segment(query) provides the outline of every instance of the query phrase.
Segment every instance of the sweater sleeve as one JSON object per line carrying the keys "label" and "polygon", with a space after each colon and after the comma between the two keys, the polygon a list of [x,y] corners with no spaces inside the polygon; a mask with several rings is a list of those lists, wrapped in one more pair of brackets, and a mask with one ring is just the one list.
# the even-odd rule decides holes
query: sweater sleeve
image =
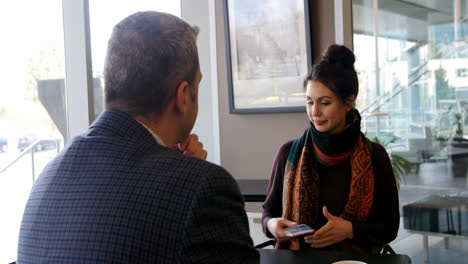
{"label": "sweater sleeve", "polygon": [[283,144],[278,150],[273,163],[270,180],[267,191],[267,196],[263,206],[262,224],[264,233],[268,237],[273,238],[273,235],[269,232],[267,227],[267,223],[271,218],[280,217],[282,216],[282,203],[283,187],[284,171],[289,153],[292,146],[294,139]]}
{"label": "sweater sleeve", "polygon": [[398,191],[390,160],[386,150],[379,144],[373,143],[373,147],[372,158],[374,174],[374,200],[371,212],[367,222],[363,223],[357,222],[353,222],[353,232],[355,240],[361,242],[382,245],[390,242],[396,238],[398,232],[400,220]]}

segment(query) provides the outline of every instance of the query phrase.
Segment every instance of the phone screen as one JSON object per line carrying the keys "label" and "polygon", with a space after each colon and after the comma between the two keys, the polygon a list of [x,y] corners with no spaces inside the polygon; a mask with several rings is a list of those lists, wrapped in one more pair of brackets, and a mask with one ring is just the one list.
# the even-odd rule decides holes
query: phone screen
{"label": "phone screen", "polygon": [[301,235],[306,234],[313,233],[315,230],[309,226],[305,224],[301,224],[291,227],[285,229],[285,230],[288,235],[292,237]]}

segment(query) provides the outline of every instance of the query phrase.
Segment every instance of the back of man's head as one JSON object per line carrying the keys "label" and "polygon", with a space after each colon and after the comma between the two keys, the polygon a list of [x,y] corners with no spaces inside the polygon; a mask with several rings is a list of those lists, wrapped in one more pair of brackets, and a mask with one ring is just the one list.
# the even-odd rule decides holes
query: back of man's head
{"label": "back of man's head", "polygon": [[190,85],[195,81],[195,77],[199,67],[198,54],[196,44],[196,39],[199,29],[191,26],[179,18],[169,14],[153,11],[147,11],[133,14],[124,19],[114,27],[108,46],[106,61],[104,69],[105,99],[107,109],[117,109],[128,113],[133,116],[150,114],[154,113],[158,114],[163,113],[175,95],[178,84],[186,80]]}

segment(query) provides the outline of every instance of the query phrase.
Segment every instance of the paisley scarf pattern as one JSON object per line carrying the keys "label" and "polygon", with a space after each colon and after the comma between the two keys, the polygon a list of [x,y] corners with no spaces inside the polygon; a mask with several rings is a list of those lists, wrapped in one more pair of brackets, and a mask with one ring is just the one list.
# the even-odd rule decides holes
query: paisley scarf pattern
{"label": "paisley scarf pattern", "polygon": [[[316,128],[309,127],[300,138],[294,142],[288,157],[284,175],[285,175],[283,189],[283,217],[299,224],[307,224],[316,230],[321,229],[318,225],[318,218],[322,211],[319,205],[319,176],[317,172],[317,166],[319,162],[328,166],[331,166],[345,162],[351,162],[351,184],[348,200],[343,211],[339,216],[349,221],[365,222],[369,215],[373,203],[374,185],[374,176],[371,158],[371,143],[362,133],[358,133],[353,147],[341,153],[327,155],[313,142],[312,129]],[[289,241],[277,243],[276,248],[287,248],[295,250],[300,250],[300,238],[296,237]],[[344,250],[351,251],[362,251],[358,246],[353,244],[350,240],[346,240],[340,243]],[[358,118],[355,122],[360,122],[360,118]],[[347,133],[346,129],[341,133]]]}

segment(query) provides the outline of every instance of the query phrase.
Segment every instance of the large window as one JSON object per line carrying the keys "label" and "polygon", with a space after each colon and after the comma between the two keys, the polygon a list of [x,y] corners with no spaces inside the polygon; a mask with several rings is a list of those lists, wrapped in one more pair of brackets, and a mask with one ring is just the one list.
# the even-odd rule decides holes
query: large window
{"label": "large window", "polygon": [[[468,61],[468,1],[464,0],[438,1],[424,0],[353,0],[353,46],[356,56],[356,68],[359,74],[360,92],[357,104],[363,118],[363,128],[370,137],[378,137],[383,143],[394,139],[393,143],[385,145],[389,152],[403,156],[414,164],[413,170],[405,175],[400,192],[401,205],[425,198],[430,195],[445,196],[466,193],[468,157],[468,79],[467,69]],[[414,258],[419,253],[408,247],[402,247],[400,253],[407,254]],[[447,217],[435,218],[440,223],[454,223],[447,209]],[[402,224],[400,231],[407,227]]]}
{"label": "large window", "polygon": [[[466,1],[406,1],[388,0],[384,1],[360,0],[353,3],[353,15],[354,49],[357,58],[356,67],[359,73],[360,89],[361,93],[357,101],[363,115],[364,126],[369,134],[384,137],[394,135],[400,138],[396,150],[412,155],[422,152],[446,147],[442,141],[449,142],[467,135],[468,127],[458,129],[458,121],[466,112],[464,106],[468,100],[468,78],[465,70],[468,63],[468,46],[466,42],[468,37],[467,10]],[[422,140],[423,144],[415,143]],[[374,2],[379,3],[374,8]]]}
{"label": "large window", "polygon": [[[57,154],[57,150],[63,147],[71,123],[76,122],[68,119],[67,110],[77,106],[66,103],[67,94],[73,89],[66,85],[65,74],[64,24],[70,39],[85,32],[84,28],[70,27],[81,23],[73,18],[64,19],[63,10],[73,13],[85,10],[88,0],[50,0],[46,1],[26,0],[4,1],[0,4],[0,30],[4,37],[0,43],[0,69],[2,76],[0,83],[0,216],[0,263],[9,263],[16,260],[17,244],[20,226],[26,201],[29,195],[33,181],[42,171],[45,165]],[[95,112],[96,116],[103,110],[103,93],[102,72],[107,43],[114,23],[137,11],[156,10],[180,16],[180,1],[150,1],[146,0],[128,1],[115,1],[89,0],[91,38],[91,47],[93,67]],[[73,76],[87,74],[79,70],[67,72]],[[71,43],[72,54],[76,44],[78,48],[85,43]],[[84,106],[77,111],[85,115],[87,110]],[[72,58],[66,63],[74,63]],[[77,6],[84,10],[76,10]],[[69,67],[75,69],[81,67]]]}
{"label": "large window", "polygon": [[[63,136],[66,132],[65,95],[65,74],[62,5],[62,0],[37,1],[33,0],[17,0],[15,1],[3,1],[0,5],[0,30],[2,34],[2,40],[0,44],[0,70],[2,78],[0,80],[0,172],[0,252],[0,263],[8,263],[16,259],[16,251],[19,228],[26,200],[29,195],[33,177],[38,175],[48,161],[57,154],[57,144],[63,144]],[[22,151],[36,142],[33,157],[30,151],[21,156]],[[6,170],[2,170],[19,156],[21,157]]]}

